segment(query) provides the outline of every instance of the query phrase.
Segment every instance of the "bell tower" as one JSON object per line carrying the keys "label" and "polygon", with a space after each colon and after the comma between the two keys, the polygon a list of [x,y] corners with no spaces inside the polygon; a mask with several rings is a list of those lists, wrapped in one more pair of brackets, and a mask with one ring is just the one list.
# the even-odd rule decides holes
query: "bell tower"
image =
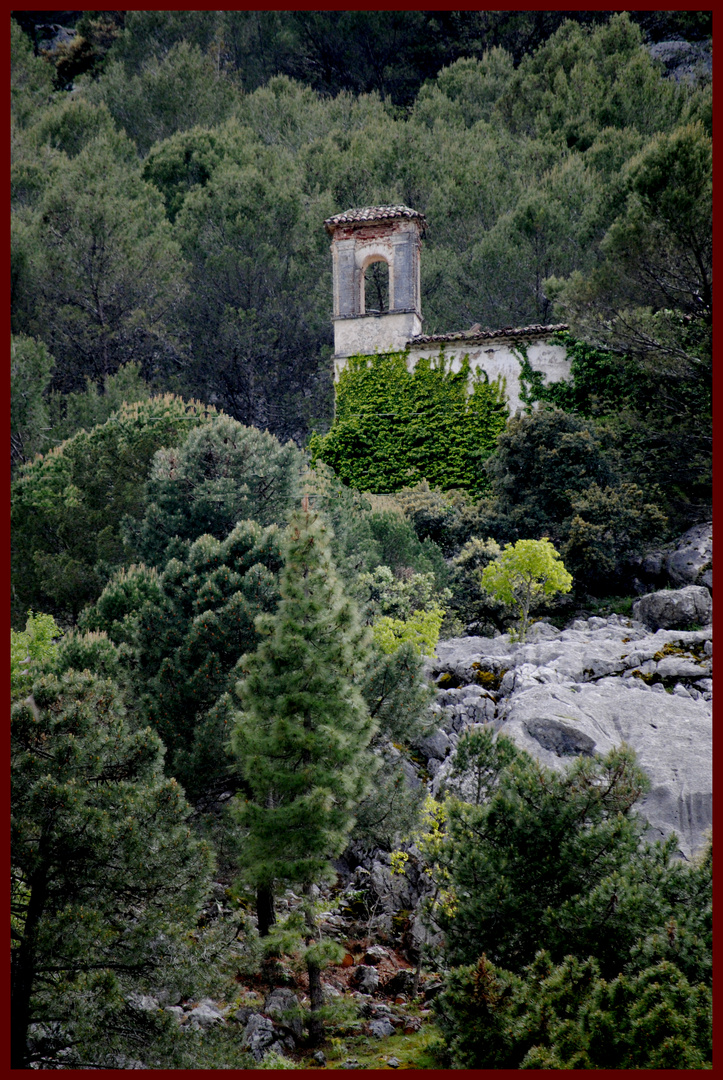
{"label": "bell tower", "polygon": [[[420,282],[420,253],[426,222],[422,214],[408,207],[396,205],[352,209],[329,218],[323,223],[332,239],[335,362],[354,355],[403,349],[410,338],[422,333]],[[388,270],[388,302],[385,310],[366,308],[366,276],[370,266],[378,262],[385,263]]]}

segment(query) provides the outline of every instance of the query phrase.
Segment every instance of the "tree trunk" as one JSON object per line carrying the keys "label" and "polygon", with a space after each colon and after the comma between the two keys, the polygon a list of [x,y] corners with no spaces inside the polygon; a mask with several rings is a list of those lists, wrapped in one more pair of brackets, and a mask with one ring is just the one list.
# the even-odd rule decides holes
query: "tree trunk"
{"label": "tree trunk", "polygon": [[45,867],[41,867],[29,883],[30,893],[21,942],[12,957],[11,994],[11,1069],[30,1069],[27,1047],[27,1034],[31,1019],[31,999],[35,979],[36,945],[38,931],[46,900],[47,884]]}
{"label": "tree trunk", "polygon": [[[317,1045],[322,1041],[324,1033],[323,1023],[318,1014],[323,1004],[323,993],[320,975],[322,970],[319,965],[309,958],[307,953],[306,963],[309,982],[309,993],[311,1012],[308,1025],[309,1041],[312,1046]],[[317,927],[313,911],[310,885],[304,885],[304,892],[308,898],[305,915],[306,923],[308,932],[306,940],[307,947],[315,939]]]}
{"label": "tree trunk", "polygon": [[265,885],[257,887],[256,896],[256,906],[258,925],[258,932],[260,937],[264,937],[268,935],[271,928],[276,922],[275,903],[274,891],[272,886]]}
{"label": "tree trunk", "polygon": [[309,981],[309,992],[311,1007],[311,1013],[308,1026],[310,1045],[316,1046],[322,1041],[324,1032],[323,1023],[318,1014],[323,1004],[323,996],[319,965],[307,958],[307,969]]}

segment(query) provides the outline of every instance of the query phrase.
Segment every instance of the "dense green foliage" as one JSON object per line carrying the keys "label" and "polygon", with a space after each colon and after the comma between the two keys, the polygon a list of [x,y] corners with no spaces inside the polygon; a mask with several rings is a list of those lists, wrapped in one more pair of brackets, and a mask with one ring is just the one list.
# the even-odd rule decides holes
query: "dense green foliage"
{"label": "dense green foliage", "polygon": [[86,390],[66,393],[48,390],[55,363],[41,340],[12,335],[11,340],[11,465],[16,475],[19,466],[32,460],[37,454],[44,453],[70,438],[82,429],[88,430],[105,422],[123,406],[147,399],[151,396],[151,389],[140,374],[140,364],[132,361],[120,367],[115,374],[106,376],[99,385],[86,376]]}
{"label": "dense green foliage", "polygon": [[313,435],[310,441],[313,462],[318,459],[330,465],[344,482],[371,492],[392,492],[423,479],[441,488],[463,488],[477,494],[485,485],[484,462],[494,448],[496,436],[504,427],[508,412],[503,391],[480,373],[471,374],[467,357],[459,372],[453,371],[442,353],[437,359],[419,361],[410,373],[405,353],[350,358],[339,380],[336,396],[336,419],[327,436]]}
{"label": "dense green foliage", "polygon": [[[354,812],[370,785],[375,760],[367,748],[376,727],[359,688],[368,657],[368,635],[351,600],[345,596],[331,559],[326,525],[306,509],[292,516],[283,539],[279,605],[274,615],[257,617],[256,626],[263,639],[255,653],[244,655],[238,663],[243,677],[235,689],[242,705],[231,734],[231,744],[248,797],[236,800],[235,815],[243,832],[241,870],[256,890],[260,934],[268,933],[273,918],[273,893],[281,883],[301,885],[307,895],[316,881],[336,876],[330,860],[342,853],[354,823]],[[312,1014],[309,1036],[318,1042],[323,1030],[317,1014],[323,1003],[320,970],[329,952],[320,941],[312,907],[306,905],[306,958]]]}
{"label": "dense green foliage", "polygon": [[92,1034],[103,1027],[107,1050],[129,1021],[125,996],[147,972],[160,965],[176,939],[193,922],[211,864],[209,851],[192,836],[186,822],[189,810],[176,780],[162,775],[163,746],[149,728],[134,730],[125,717],[113,684],[90,674],[69,671],[61,677],[46,675],[34,681],[31,697],[14,705],[11,716],[12,798],[12,891],[13,941],[12,1032],[13,1068],[27,1068],[43,1051],[43,1027],[35,1028],[35,1046],[27,1040],[29,1024],[44,1025],[51,1051],[53,1026],[62,1024],[55,1050],[67,1045],[97,1061],[104,1051],[92,1047]]}
{"label": "dense green foliage", "polygon": [[[51,93],[52,65],[33,55],[23,32],[13,29],[13,330],[41,337],[62,366],[54,385],[76,389],[134,354],[146,377],[167,388],[210,399],[236,418],[302,444],[312,427],[323,432],[332,416],[329,318],[331,275],[323,218],[352,206],[403,202],[425,213],[431,225],[422,262],[423,308],[428,332],[458,329],[476,321],[493,326],[549,321],[557,293],[544,282],[576,275],[612,283],[633,280],[635,267],[618,274],[621,252],[658,252],[664,263],[695,251],[674,221],[692,223],[699,239],[707,195],[704,150],[710,122],[710,89],[704,74],[690,82],[666,79],[643,45],[666,31],[706,38],[708,24],[697,13],[427,12],[123,12],[90,14],[79,25],[79,38],[53,56],[57,86],[75,79],[73,96]],[[635,305],[656,312],[678,308],[638,276]],[[91,238],[102,239],[111,261],[89,259]],[[667,342],[681,334],[674,318],[663,317]],[[677,197],[695,175],[688,205]],[[86,252],[86,262],[73,266],[70,251]],[[87,291],[91,277],[98,287],[96,302]],[[605,301],[606,282],[594,287]]]}
{"label": "dense green foliage", "polygon": [[45,393],[50,383],[54,362],[42,341],[22,336],[12,337],[10,362],[11,384],[11,464],[15,465],[28,460],[46,447],[46,438],[50,425],[48,409]]}
{"label": "dense green foliage", "polygon": [[448,801],[445,838],[434,851],[435,872],[443,893],[433,915],[445,931],[445,956],[454,969],[436,1005],[453,1065],[464,1068],[703,1067],[710,1060],[711,904],[711,854],[693,865],[672,860],[676,837],[654,845],[641,842],[644,825],[632,810],[648,783],[627,747],[616,749],[603,759],[580,757],[561,774],[538,764],[506,738],[484,730],[461,739],[454,770],[474,784],[477,802]]}
{"label": "dense green foliage", "polygon": [[136,694],[136,708],[160,735],[168,749],[170,770],[195,797],[227,770],[223,749],[228,733],[229,706],[225,696],[233,688],[233,671],[241,655],[257,645],[254,621],[258,614],[274,610],[278,597],[277,573],[281,566],[276,527],[264,529],[253,521],[242,521],[221,542],[205,534],[187,548],[184,558],[172,558],[160,575],[142,565],[122,571],[109,582],[95,606],[84,613],[81,624],[85,629],[106,631],[115,642],[130,644],[133,650],[132,677]]}
{"label": "dense green foliage", "polygon": [[162,447],[171,447],[183,439],[193,427],[206,421],[215,412],[214,408],[167,395],[123,406],[104,423],[88,431],[82,430],[43,457],[37,457],[21,469],[12,489],[11,526],[14,540],[12,558],[13,582],[13,614],[21,627],[29,607],[47,610],[74,621],[81,609],[99,595],[113,568],[131,563],[134,552],[123,540],[120,527],[124,517],[139,518],[145,510],[145,477],[153,456]]}
{"label": "dense green foliage", "polygon": [[146,485],[146,507],[142,520],[129,522],[128,534],[134,547],[147,563],[161,567],[173,556],[182,556],[197,537],[206,534],[222,540],[240,519],[253,519],[263,525],[282,522],[299,498],[299,483],[303,467],[303,457],[292,442],[282,446],[274,436],[221,415],[212,418],[193,432],[177,447],[162,448],[154,457]]}
{"label": "dense green foliage", "polygon": [[[436,721],[422,650],[441,634],[503,630],[509,608],[482,590],[504,545],[554,543],[575,579],[573,606],[630,586],[631,558],[709,516],[711,360],[711,92],[704,66],[675,79],[645,46],[674,37],[707,44],[709,12],[352,12],[140,11],[51,13],[77,34],[49,43],[49,13],[16,11],[11,23],[12,913],[13,1065],[46,1068],[256,1068],[233,1023],[182,1030],[165,1001],[238,1000],[242,980],[306,960],[312,1008],[307,1045],[321,1035],[321,969],[340,947],[321,938],[313,895],[334,856],[389,851],[417,830],[426,789],[409,761]],[[704,1068],[710,1066],[710,851],[691,865],[671,861],[672,844],[647,845],[633,807],[646,782],[626,748],[553,775],[504,740],[479,730],[458,742],[456,766],[477,793],[470,803],[448,800],[424,846],[435,882],[445,987],[436,1003],[449,1066],[473,1068]],[[522,362],[524,414],[508,420],[502,389],[436,358],[408,371],[405,354],[353,358],[333,394],[330,257],[323,219],[347,208],[403,202],[427,215],[421,281],[426,333],[564,320],[573,381],[548,385]],[[303,903],[274,927],[274,892],[290,883],[303,886]],[[200,908],[214,863],[219,883],[242,871],[245,885]],[[233,906],[245,904],[256,887],[258,930]],[[294,1066],[271,1052],[260,1067]]]}
{"label": "dense green foliage", "polygon": [[292,518],[281,545],[284,562],[280,580],[281,601],[274,615],[257,617],[256,625],[263,638],[256,652],[241,657],[238,691],[242,709],[231,736],[241,775],[251,792],[251,801],[239,800],[238,815],[242,826],[250,829],[244,852],[253,884],[286,881],[309,884],[328,871],[328,859],[341,851],[352,823],[351,813],[369,783],[370,762],[363,754],[375,729],[358,686],[365,663],[369,640],[352,603],[343,594],[331,562],[325,528],[319,518],[303,512]]}
{"label": "dense green foliage", "polygon": [[695,1069],[712,1067],[711,990],[701,982],[692,984],[671,961],[661,960],[641,970],[606,980],[601,977],[598,962],[591,956],[582,961],[571,954],[555,966],[546,952],[542,950],[520,976],[500,968],[483,958],[475,965],[467,965],[453,970],[439,1005],[444,1014],[441,1024],[449,1039],[449,1053],[457,1068],[528,1069]]}
{"label": "dense green foliage", "polygon": [[491,481],[491,497],[481,500],[467,519],[467,526],[474,537],[492,536],[499,541],[515,542],[520,539],[549,537],[557,545],[569,571],[574,575],[577,585],[593,592],[614,586],[624,572],[626,562],[647,541],[665,532],[666,517],[655,503],[645,501],[646,492],[636,484],[622,480],[618,455],[592,421],[547,405],[526,416],[515,416],[498,438],[496,451],[486,465]]}

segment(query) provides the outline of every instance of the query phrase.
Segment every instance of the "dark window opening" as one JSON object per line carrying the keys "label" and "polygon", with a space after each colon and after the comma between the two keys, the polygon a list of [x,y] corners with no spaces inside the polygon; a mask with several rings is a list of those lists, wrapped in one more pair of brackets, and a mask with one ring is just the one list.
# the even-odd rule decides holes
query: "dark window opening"
{"label": "dark window opening", "polygon": [[386,262],[380,260],[373,262],[366,267],[365,276],[365,312],[380,313],[389,311],[389,268]]}

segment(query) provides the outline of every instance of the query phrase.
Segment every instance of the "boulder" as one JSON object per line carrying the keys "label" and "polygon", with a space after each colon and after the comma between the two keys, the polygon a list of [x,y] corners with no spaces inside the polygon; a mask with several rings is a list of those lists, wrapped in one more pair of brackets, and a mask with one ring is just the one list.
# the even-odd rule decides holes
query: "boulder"
{"label": "boulder", "polygon": [[374,966],[380,963],[384,960],[388,958],[388,953],[386,949],[379,945],[373,945],[366,950],[363,959],[363,964]]}
{"label": "boulder", "polygon": [[362,965],[358,965],[351,978],[352,983],[358,988],[361,993],[372,994],[378,989],[379,983],[379,975],[374,966]]}
{"label": "boulder", "polygon": [[677,586],[694,585],[698,584],[712,588],[712,522],[695,526],[689,530],[677,541],[675,549],[668,556],[666,562],[667,573],[672,583]]}
{"label": "boulder", "polygon": [[378,905],[379,909],[386,915],[390,916],[401,909],[412,909],[418,901],[419,894],[408,873],[402,874],[392,874],[391,868],[375,858],[372,864],[367,881],[367,889],[370,894],[374,906]]}
{"label": "boulder", "polygon": [[211,999],[204,999],[188,1014],[187,1021],[189,1027],[196,1029],[206,1030],[218,1023],[224,1023],[224,1018],[222,1013]]}
{"label": "boulder", "polygon": [[127,997],[127,1001],[130,1006],[138,1010],[151,1012],[157,1010],[160,1006],[159,999],[153,996],[140,994],[132,991]]}
{"label": "boulder", "polygon": [[702,585],[712,590],[712,522],[694,526],[675,541],[658,550],[649,552],[643,556],[633,560],[632,564],[642,581],[637,581],[636,587],[639,592],[651,591],[651,587],[673,586],[677,588],[689,585]]}
{"label": "boulder", "polygon": [[399,969],[387,982],[384,986],[385,993],[390,996],[401,994],[410,996],[414,994],[416,978],[413,970],[407,969]]}
{"label": "boulder", "polygon": [[646,46],[651,57],[655,60],[661,61],[664,66],[667,77],[679,82],[696,83],[702,74],[708,80],[712,71],[712,56],[710,41],[689,42],[684,40],[672,40],[652,43]]}
{"label": "boulder", "polygon": [[[658,621],[648,612],[676,604],[682,624],[709,622],[710,593],[698,585],[654,595],[653,606],[645,596],[635,607],[635,620],[616,615],[575,620],[561,632],[539,634],[539,640],[514,644],[506,634],[492,639],[452,639],[440,642],[428,668],[431,677],[443,669],[473,678],[478,671],[506,670],[494,695],[496,708],[487,722],[510,736],[546,765],[562,769],[576,755],[603,754],[624,740],[633,747],[653,786],[639,808],[651,823],[653,839],[677,832],[681,853],[687,857],[704,844],[704,833],[711,823],[712,781],[711,746],[711,680],[712,628],[689,630],[659,628],[654,632],[639,619]],[[451,778],[453,753],[438,764],[429,786],[435,798],[446,788],[464,799],[475,799],[473,777]],[[438,692],[437,700],[446,711],[467,698],[472,686],[445,687]],[[469,722],[468,731],[479,725]]]}
{"label": "boulder", "polygon": [[369,1022],[369,1033],[373,1036],[380,1039],[394,1034],[395,1028],[393,1024],[387,1019],[376,1019]]}
{"label": "boulder", "polygon": [[301,1038],[303,1031],[303,1026],[298,999],[294,991],[288,988],[275,988],[267,997],[264,1006],[264,1012],[276,1019],[280,1026],[292,1032],[296,1038]]}
{"label": "boulder", "polygon": [[443,761],[451,749],[451,743],[448,734],[439,728],[426,735],[418,739],[415,744],[416,746],[426,758],[435,758]]}
{"label": "boulder", "polygon": [[690,585],[677,590],[663,590],[645,595],[633,604],[633,617],[654,630],[683,628],[692,624],[704,626],[710,624],[712,617],[712,600],[709,590],[702,586]]}
{"label": "boulder", "polygon": [[662,687],[649,689],[641,680],[608,678],[593,684],[564,687],[540,686],[513,697],[500,730],[545,764],[558,769],[565,767],[577,739],[584,752],[604,754],[624,741],[636,751],[638,762],[651,781],[651,791],[639,803],[639,810],[649,821],[651,840],[676,832],[681,853],[688,858],[705,843],[704,833],[712,824],[712,719],[707,702],[665,693]]}
{"label": "boulder", "polygon": [[267,1051],[281,1045],[276,1042],[276,1034],[271,1019],[256,1013],[249,1018],[241,1040],[241,1049],[248,1049],[256,1061],[260,1062]]}

